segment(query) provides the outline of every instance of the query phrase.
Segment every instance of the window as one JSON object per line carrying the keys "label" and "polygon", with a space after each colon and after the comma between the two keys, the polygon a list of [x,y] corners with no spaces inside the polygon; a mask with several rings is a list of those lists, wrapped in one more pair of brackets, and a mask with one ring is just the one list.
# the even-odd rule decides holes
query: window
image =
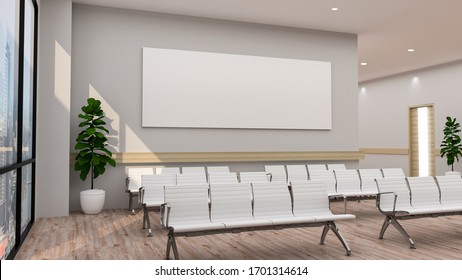
{"label": "window", "polygon": [[434,110],[433,105],[422,105],[411,107],[409,113],[409,154],[410,176],[431,176],[435,175],[434,130]]}
{"label": "window", "polygon": [[37,5],[36,0],[0,0],[0,139],[0,259],[9,259],[13,258],[32,225],[34,218],[34,209],[35,135],[36,60],[37,24]]}

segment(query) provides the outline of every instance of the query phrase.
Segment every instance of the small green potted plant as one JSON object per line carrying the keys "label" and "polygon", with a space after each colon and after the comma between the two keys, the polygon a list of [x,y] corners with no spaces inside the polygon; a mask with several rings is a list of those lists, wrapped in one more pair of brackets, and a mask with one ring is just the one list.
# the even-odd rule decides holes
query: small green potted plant
{"label": "small green potted plant", "polygon": [[441,157],[446,156],[448,166],[451,166],[451,171],[446,173],[446,175],[455,174],[460,174],[460,172],[454,172],[454,163],[456,160],[459,161],[459,156],[462,156],[462,147],[461,138],[459,134],[461,132],[460,128],[460,124],[456,120],[456,118],[452,118],[449,116],[447,116],[445,126],[443,131],[444,135],[443,141],[440,146],[441,147],[440,152]]}
{"label": "small green potted plant", "polygon": [[101,212],[104,206],[105,194],[104,190],[94,188],[94,179],[105,173],[105,168],[107,164],[114,167],[116,166],[116,162],[112,157],[112,152],[107,149],[108,143],[107,135],[109,135],[109,130],[105,127],[106,123],[103,119],[105,114],[101,107],[101,101],[91,98],[87,98],[87,105],[81,107],[82,112],[77,117],[82,120],[78,126],[83,129],[79,134],[76,140],[75,149],[79,151],[75,159],[75,163],[74,170],[80,172],[80,180],[85,181],[90,173],[90,189],[80,192],[80,201],[82,209],[85,214],[96,214]]}

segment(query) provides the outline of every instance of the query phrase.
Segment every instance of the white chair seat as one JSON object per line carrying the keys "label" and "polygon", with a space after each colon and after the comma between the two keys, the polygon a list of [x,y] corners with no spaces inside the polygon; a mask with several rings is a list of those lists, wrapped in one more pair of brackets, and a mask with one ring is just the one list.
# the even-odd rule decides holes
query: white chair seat
{"label": "white chair seat", "polygon": [[444,205],[441,207],[443,211],[448,212],[457,212],[462,211],[462,205],[460,204],[456,204],[454,205]]}
{"label": "white chair seat", "polygon": [[359,193],[363,196],[375,196],[377,195],[377,191],[362,191]]}
{"label": "white chair seat", "polygon": [[441,206],[424,206],[420,207],[413,207],[407,211],[412,215],[417,215],[434,214],[441,213],[445,212],[442,208]]}
{"label": "white chair seat", "polygon": [[162,204],[164,203],[163,197],[156,200],[149,200],[151,201],[144,200],[143,203],[146,207],[158,207]]}
{"label": "white chair seat", "polygon": [[258,217],[260,219],[266,219],[271,221],[273,225],[284,225],[297,223],[301,223],[316,222],[315,218],[311,217],[296,217],[292,215],[284,215],[278,216],[280,215],[274,215],[276,216]]}
{"label": "white chair seat", "polygon": [[333,221],[346,220],[355,219],[356,217],[355,215],[349,214],[341,214],[323,213],[314,213],[312,214],[316,222],[322,222]]}
{"label": "white chair seat", "polygon": [[[397,212],[405,212],[409,214],[410,215],[419,215],[432,214],[441,213],[445,211],[440,207],[401,207],[394,210]],[[383,210],[391,212],[394,209],[383,209]]]}
{"label": "white chair seat", "polygon": [[219,220],[214,222],[219,222],[225,224],[226,229],[227,228],[241,228],[250,227],[267,226],[271,226],[272,222],[268,220],[264,220],[260,219],[258,220],[254,219],[250,220],[230,219],[228,220]]}
{"label": "white chair seat", "polygon": [[200,222],[195,221],[187,222],[182,221],[182,222],[178,224],[174,223],[173,224],[169,224],[169,228],[173,228],[175,232],[175,233],[192,232],[197,232],[211,230],[216,230],[225,228],[225,225],[222,223]]}

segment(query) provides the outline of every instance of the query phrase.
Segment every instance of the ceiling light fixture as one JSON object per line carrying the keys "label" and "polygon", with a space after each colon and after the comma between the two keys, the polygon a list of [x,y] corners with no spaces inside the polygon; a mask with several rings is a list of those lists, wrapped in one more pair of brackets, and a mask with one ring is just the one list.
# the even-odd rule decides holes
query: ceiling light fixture
{"label": "ceiling light fixture", "polygon": [[330,9],[333,11],[338,11],[340,9],[338,8],[334,7]]}
{"label": "ceiling light fixture", "polygon": [[406,51],[410,52],[414,52],[416,50],[412,48],[410,48]]}
{"label": "ceiling light fixture", "polygon": [[369,64],[367,62],[363,62],[359,64],[363,66],[365,66]]}

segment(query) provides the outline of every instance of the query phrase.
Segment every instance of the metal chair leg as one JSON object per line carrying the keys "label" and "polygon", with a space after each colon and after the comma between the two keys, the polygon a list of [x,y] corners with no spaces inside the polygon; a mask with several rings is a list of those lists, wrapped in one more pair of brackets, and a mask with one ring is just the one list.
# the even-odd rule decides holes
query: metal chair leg
{"label": "metal chair leg", "polygon": [[349,256],[351,255],[351,250],[342,234],[341,233],[338,229],[335,223],[334,222],[330,222],[332,223],[329,223],[329,227],[334,233],[340,241],[345,249],[346,251],[346,255]]}
{"label": "metal chair leg", "polygon": [[129,204],[128,208],[131,213],[134,214],[133,203],[133,195],[130,191],[129,196]]}
{"label": "metal chair leg", "polygon": [[326,224],[323,229],[320,241],[320,245],[323,245],[326,237],[329,230],[329,226]]}
{"label": "metal chair leg", "polygon": [[167,239],[167,244],[166,255],[165,259],[168,260],[169,260],[170,256],[171,246],[171,236],[169,235],[171,235],[169,232]]}
{"label": "metal chair leg", "polygon": [[391,220],[389,216],[386,216],[379,235],[379,239],[383,239],[384,235],[385,232],[388,227],[391,223]]}
{"label": "metal chair leg", "polygon": [[405,230],[399,222],[394,217],[390,217],[391,221],[391,223],[402,235],[409,243],[410,249],[415,249],[415,245],[414,242],[410,236]]}
{"label": "metal chair leg", "polygon": [[147,210],[145,206],[143,206],[143,224],[142,229],[146,229],[146,225],[147,219],[146,221],[147,214]]}
{"label": "metal chair leg", "polygon": [[148,237],[152,237],[153,236],[152,233],[151,225],[150,223],[149,212],[146,207],[146,219],[148,230]]}
{"label": "metal chair leg", "polygon": [[167,242],[166,259],[167,261],[170,257],[170,253],[171,249],[173,249],[174,257],[175,261],[179,259],[179,256],[175,239],[173,230],[170,230],[168,234]]}

